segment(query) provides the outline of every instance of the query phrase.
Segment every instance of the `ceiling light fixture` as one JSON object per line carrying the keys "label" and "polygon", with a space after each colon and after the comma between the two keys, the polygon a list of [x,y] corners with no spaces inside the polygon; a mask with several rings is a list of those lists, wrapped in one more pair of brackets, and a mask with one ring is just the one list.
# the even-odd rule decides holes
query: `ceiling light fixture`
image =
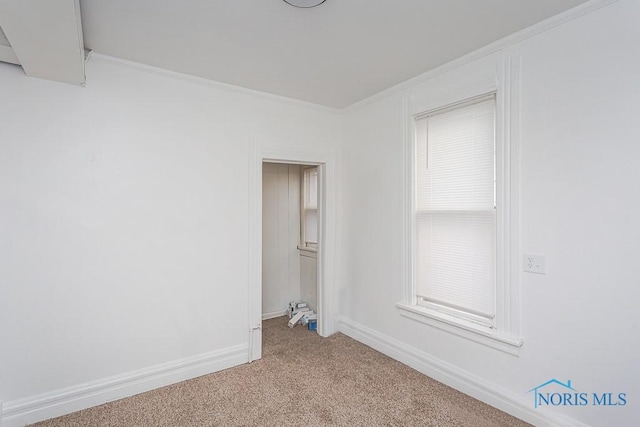
{"label": "ceiling light fixture", "polygon": [[301,8],[309,8],[317,6],[323,3],[324,3],[325,0],[282,0],[285,2],[290,5]]}

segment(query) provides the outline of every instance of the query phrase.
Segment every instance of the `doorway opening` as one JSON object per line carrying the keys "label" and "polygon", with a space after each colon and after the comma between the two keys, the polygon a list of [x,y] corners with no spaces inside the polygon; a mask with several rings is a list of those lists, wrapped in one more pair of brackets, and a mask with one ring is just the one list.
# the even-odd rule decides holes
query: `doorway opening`
{"label": "doorway opening", "polygon": [[[263,201],[276,199],[274,194],[263,194],[263,169],[271,171],[272,176],[264,179],[287,181],[287,187],[296,174],[296,168],[300,170],[299,183],[302,192],[305,171],[309,170],[310,178],[317,180],[317,205],[306,204],[307,212],[302,205],[302,194],[294,192],[290,197],[290,190],[280,192],[280,198],[298,197],[300,201],[295,211],[300,217],[299,221],[290,222],[288,217],[293,214],[294,208],[287,199],[287,220],[282,215],[277,221],[282,232],[287,228],[287,237],[279,242],[290,242],[287,249],[279,250],[278,255],[283,261],[286,256],[293,268],[280,269],[278,276],[288,278],[288,290],[295,289],[298,274],[302,282],[308,278],[311,282],[298,289],[301,299],[314,300],[314,290],[317,316],[317,333],[324,338],[334,334],[335,302],[335,202],[335,152],[310,149],[277,148],[254,143],[250,165],[249,226],[249,277],[248,362],[262,358],[262,319],[284,312],[293,297],[278,297],[287,306],[272,309],[267,307],[263,310],[263,269],[264,265],[263,250]],[[317,226],[308,228],[317,230],[316,240],[303,237],[304,225],[301,220],[307,217],[307,225],[312,224],[315,218]],[[295,254],[298,262],[301,274],[296,270]],[[315,268],[315,274],[306,270]],[[295,227],[300,227],[296,237]],[[294,232],[289,231],[289,227],[294,227]],[[281,200],[281,207],[286,203]]]}
{"label": "doorway opening", "polygon": [[291,302],[307,304],[305,308],[317,313],[319,308],[318,295],[318,248],[321,247],[319,228],[319,220],[321,213],[320,192],[320,170],[319,165],[263,162],[262,171],[262,320],[278,317],[285,315]]}

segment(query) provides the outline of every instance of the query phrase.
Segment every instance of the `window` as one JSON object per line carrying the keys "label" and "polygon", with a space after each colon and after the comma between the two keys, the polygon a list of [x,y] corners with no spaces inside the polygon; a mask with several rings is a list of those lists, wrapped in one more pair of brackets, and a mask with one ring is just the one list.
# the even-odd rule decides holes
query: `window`
{"label": "window", "polygon": [[509,90],[511,83],[502,78],[497,87],[460,101],[413,114],[411,140],[406,143],[408,166],[406,201],[407,205],[406,286],[403,301],[397,304],[401,315],[465,338],[516,355],[523,341],[519,338],[519,311],[518,174],[517,120],[512,120],[512,115],[517,115],[517,92]]}
{"label": "window", "polygon": [[493,94],[472,100],[463,104],[431,112],[416,118],[416,173],[415,232],[416,251],[415,274],[417,304],[492,328],[495,320],[496,218],[495,171],[495,98]]}
{"label": "window", "polygon": [[318,167],[306,167],[302,169],[302,184],[301,207],[301,247],[308,248],[317,249],[318,245]]}

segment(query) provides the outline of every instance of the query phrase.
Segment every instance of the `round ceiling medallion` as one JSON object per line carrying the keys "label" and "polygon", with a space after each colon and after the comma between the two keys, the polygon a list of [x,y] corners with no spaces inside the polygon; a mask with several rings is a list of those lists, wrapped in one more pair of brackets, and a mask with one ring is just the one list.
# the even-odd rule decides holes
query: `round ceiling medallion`
{"label": "round ceiling medallion", "polygon": [[323,3],[326,0],[282,0],[289,4],[296,7],[303,8],[309,8],[317,6]]}

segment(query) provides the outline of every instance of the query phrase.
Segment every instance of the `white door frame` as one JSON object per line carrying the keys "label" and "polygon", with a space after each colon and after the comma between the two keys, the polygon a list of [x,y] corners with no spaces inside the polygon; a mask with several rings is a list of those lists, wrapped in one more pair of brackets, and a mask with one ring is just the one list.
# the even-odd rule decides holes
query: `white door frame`
{"label": "white door frame", "polygon": [[318,268],[318,334],[324,337],[334,334],[335,300],[335,255],[336,242],[335,219],[335,184],[336,166],[335,155],[326,151],[318,151],[313,149],[264,147],[261,143],[254,143],[252,147],[249,182],[249,283],[248,288],[249,310],[249,339],[248,346],[249,362],[262,358],[262,182],[262,162],[319,165],[319,205],[318,228],[319,244],[317,256]]}

